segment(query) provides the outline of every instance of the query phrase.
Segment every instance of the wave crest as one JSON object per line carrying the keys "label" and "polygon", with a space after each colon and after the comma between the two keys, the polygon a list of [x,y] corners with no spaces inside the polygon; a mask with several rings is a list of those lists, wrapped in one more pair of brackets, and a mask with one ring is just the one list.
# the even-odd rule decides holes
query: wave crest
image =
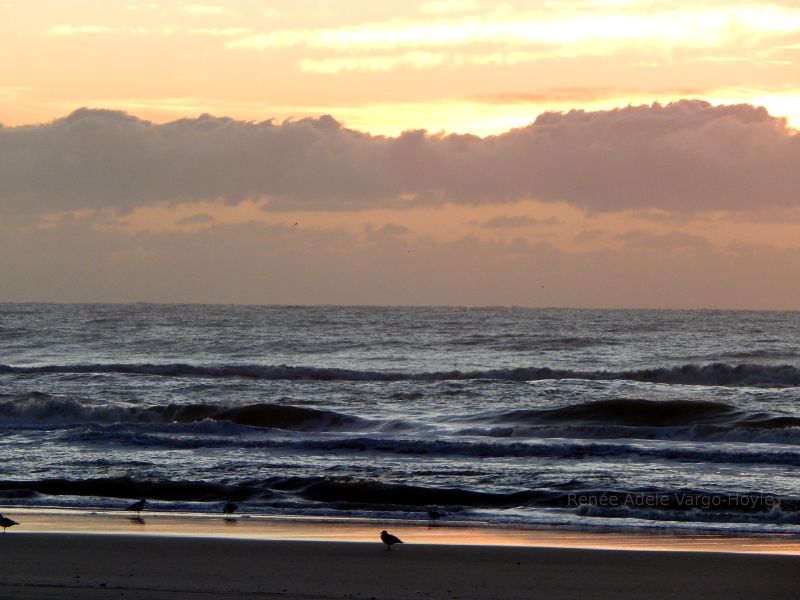
{"label": "wave crest", "polygon": [[0,373],[17,374],[56,373],[83,374],[106,373],[171,377],[246,378],[266,380],[351,381],[377,382],[466,380],[529,381],[556,379],[623,380],[668,384],[723,386],[750,386],[779,387],[800,385],[800,369],[792,365],[728,364],[694,364],[646,369],[617,371],[579,371],[538,367],[529,367],[468,371],[438,371],[415,373],[372,371],[280,365],[215,365],[209,366],[182,364],[107,364],[92,364],[24,366],[0,365]]}
{"label": "wave crest", "polygon": [[610,423],[626,426],[667,426],[727,422],[735,419],[740,412],[727,404],[711,401],[687,400],[673,400],[659,401],[623,398],[581,403],[550,409],[525,409],[509,411],[495,416],[490,421],[501,423],[511,423],[548,424],[552,423],[571,424],[601,424]]}
{"label": "wave crest", "polygon": [[41,424],[128,423],[194,423],[208,420],[231,423],[250,427],[305,431],[342,430],[357,429],[369,424],[368,420],[334,411],[289,405],[262,403],[237,406],[202,404],[171,404],[164,406],[134,407],[108,407],[84,404],[74,399],[56,397],[38,392],[34,392],[0,400],[0,417],[17,422]]}

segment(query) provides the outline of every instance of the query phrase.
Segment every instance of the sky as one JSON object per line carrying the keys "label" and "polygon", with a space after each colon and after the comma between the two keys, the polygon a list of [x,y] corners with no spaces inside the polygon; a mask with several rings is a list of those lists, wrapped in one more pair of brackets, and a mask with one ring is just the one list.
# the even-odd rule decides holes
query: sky
{"label": "sky", "polygon": [[800,3],[793,1],[541,0],[497,3],[476,0],[289,2],[231,0],[226,2],[51,0],[0,0],[0,210],[0,301],[309,304],[497,305],[588,307],[800,309]]}

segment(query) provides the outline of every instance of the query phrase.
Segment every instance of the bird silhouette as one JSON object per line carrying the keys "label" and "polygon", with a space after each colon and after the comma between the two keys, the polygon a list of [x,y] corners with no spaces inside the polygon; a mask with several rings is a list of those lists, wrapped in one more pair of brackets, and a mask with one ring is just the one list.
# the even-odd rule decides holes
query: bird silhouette
{"label": "bird silhouette", "polygon": [[8,527],[11,527],[19,524],[19,523],[9,518],[5,517],[0,513],[0,527],[2,527],[4,534]]}
{"label": "bird silhouette", "polygon": [[143,498],[138,501],[130,505],[126,510],[131,511],[135,511],[138,515],[142,511],[147,503],[146,499]]}
{"label": "bird silhouette", "polygon": [[226,502],[222,509],[222,513],[226,523],[236,523],[236,518],[232,515],[239,509],[239,505],[234,502]]}
{"label": "bird silhouette", "polygon": [[399,538],[391,534],[384,530],[380,534],[381,541],[387,545],[387,550],[391,550],[391,546],[394,544],[403,543]]}

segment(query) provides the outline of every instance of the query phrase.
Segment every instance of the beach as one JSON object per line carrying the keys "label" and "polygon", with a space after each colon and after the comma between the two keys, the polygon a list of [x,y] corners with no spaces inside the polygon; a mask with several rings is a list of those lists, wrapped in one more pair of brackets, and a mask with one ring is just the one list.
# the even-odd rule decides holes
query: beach
{"label": "beach", "polygon": [[[362,599],[517,598],[794,598],[800,557],[800,364],[796,347],[800,316],[766,313],[420,308],[20,304],[0,307],[7,336],[0,336],[1,513],[19,523],[0,535],[0,598],[358,598]],[[383,529],[406,542],[388,552],[379,540]]]}
{"label": "beach", "polygon": [[0,581],[0,598],[42,599],[145,598],[181,599],[259,597],[293,599],[541,598],[546,599],[587,598],[726,598],[795,598],[800,555],[800,542],[794,536],[732,537],[713,535],[639,534],[548,529],[478,528],[395,523],[385,525],[406,542],[388,551],[379,541],[380,522],[246,518],[227,520],[217,516],[105,513],[17,511],[21,524],[0,535],[4,574]]}
{"label": "beach", "polygon": [[4,575],[0,581],[0,597],[27,599],[161,598],[180,599],[264,597],[290,599],[378,598],[383,599],[454,598],[498,599],[647,598],[654,600],[670,598],[734,599],[739,598],[796,598],[799,556],[705,552],[636,551],[465,545],[405,544],[388,552],[380,543],[289,541],[123,535],[45,534],[14,532],[1,536]]}

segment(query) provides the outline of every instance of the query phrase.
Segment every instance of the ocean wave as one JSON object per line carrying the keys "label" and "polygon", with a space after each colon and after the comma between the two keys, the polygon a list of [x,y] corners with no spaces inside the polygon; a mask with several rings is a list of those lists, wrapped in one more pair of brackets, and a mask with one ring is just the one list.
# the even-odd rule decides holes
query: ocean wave
{"label": "ocean wave", "polygon": [[[187,404],[106,406],[87,403],[75,399],[35,392],[14,396],[0,396],[0,422],[6,427],[65,427],[67,436],[84,436],[86,441],[105,440],[137,445],[168,443],[159,441],[164,434],[179,433],[188,435],[175,442],[196,447],[219,445],[290,443],[308,444],[308,449],[321,448],[320,444],[331,444],[330,450],[368,449],[398,453],[465,454],[484,456],[557,455],[568,442],[555,443],[554,438],[581,440],[666,440],[692,442],[736,442],[754,444],[800,445],[800,418],[784,414],[746,411],[715,401],[616,399],[581,403],[548,409],[519,409],[450,417],[441,421],[442,428],[430,423],[403,420],[369,419],[329,409],[266,403],[238,405]],[[333,440],[246,440],[235,434],[249,430],[287,430],[300,433],[382,434],[376,438],[362,437]],[[552,454],[545,454],[533,444],[512,445],[515,440],[549,439]],[[106,427],[98,430],[84,427],[92,424]],[[770,459],[782,463],[795,458]],[[218,436],[229,436],[229,441],[219,440]],[[430,433],[436,433],[438,439],[429,439]],[[485,443],[473,438],[488,438]]]}
{"label": "ocean wave", "polygon": [[620,438],[698,441],[729,441],[788,444],[800,444],[800,417],[781,413],[749,412],[722,402],[707,400],[656,400],[621,398],[586,402],[551,408],[516,409],[496,412],[485,412],[470,416],[462,421],[475,423],[474,427],[462,429],[461,434],[503,438],[516,437],[552,437],[594,439],[609,439]]}
{"label": "ocean wave", "polygon": [[754,359],[763,360],[795,360],[800,357],[800,353],[796,350],[782,349],[752,349],[754,350],[730,352],[719,354],[719,358],[738,360],[750,360]]}
{"label": "ocean wave", "polygon": [[699,523],[758,524],[781,525],[800,525],[800,512],[794,511],[785,511],[778,507],[768,510],[753,512],[731,511],[712,511],[696,508],[690,510],[646,509],[626,506],[618,507],[600,507],[592,505],[585,505],[575,512],[578,516],[608,519],[634,519],[659,522]]}
{"label": "ocean wave", "polygon": [[615,371],[581,371],[535,367],[465,371],[456,370],[409,373],[278,365],[225,365],[155,364],[103,364],[90,364],[22,366],[0,365],[0,373],[19,374],[63,373],[68,374],[113,374],[173,377],[230,378],[245,378],[266,380],[379,382],[468,380],[527,381],[556,379],[623,380],[667,384],[723,386],[751,386],[774,387],[800,386],[800,368],[791,365],[727,364],[694,364],[646,369]]}
{"label": "ocean wave", "polygon": [[457,431],[457,435],[505,439],[555,438],[589,440],[633,440],[697,442],[705,443],[712,442],[756,444],[800,445],[800,427],[794,426],[790,427],[770,429],[729,426],[704,425],[667,427],[641,427],[610,425],[549,425],[474,427],[464,428]]}
{"label": "ocean wave", "polygon": [[37,495],[132,499],[145,497],[149,499],[169,501],[192,501],[203,502],[229,500],[240,500],[268,494],[268,489],[255,487],[246,483],[230,485],[203,481],[147,480],[128,477],[111,477],[107,478],[94,478],[81,480],[60,478],[24,481],[0,480],[0,497],[8,497],[7,494],[16,499],[30,497]]}
{"label": "ocean wave", "polygon": [[481,458],[551,458],[573,460],[593,458],[637,457],[647,459],[693,462],[739,464],[770,464],[800,466],[800,451],[764,449],[730,449],[695,445],[680,447],[648,446],[629,444],[558,442],[553,441],[530,443],[500,443],[446,440],[412,440],[404,439],[386,440],[378,438],[362,437],[335,440],[269,441],[274,445],[290,445],[296,449],[313,450],[320,452],[334,451],[369,452],[379,452],[406,455],[447,456],[459,456]]}
{"label": "ocean wave", "polygon": [[789,427],[800,427],[800,418],[785,414],[753,413],[742,410],[723,402],[708,400],[653,400],[633,398],[620,398],[585,402],[552,408],[517,409],[494,413],[482,413],[471,418],[482,423],[524,425],[543,425],[558,424],[581,425],[612,425],[634,427],[665,427],[711,425],[745,426],[755,429],[781,429]]}
{"label": "ocean wave", "polygon": [[611,490],[566,493],[567,506],[579,516],[590,517],[637,519],[652,521],[699,522],[708,523],[753,523],[783,525],[800,525],[800,498],[784,497],[766,493],[742,493],[733,491],[725,493],[692,490],[684,491],[639,491],[631,492]]}
{"label": "ocean wave", "polygon": [[652,445],[631,443],[582,442],[550,439],[532,442],[518,442],[447,439],[419,439],[361,436],[353,437],[319,438],[269,437],[254,438],[229,434],[210,436],[205,428],[197,436],[191,431],[181,431],[179,436],[174,430],[147,431],[105,427],[71,430],[61,434],[61,441],[148,448],[193,449],[226,448],[290,450],[323,455],[349,453],[373,455],[390,454],[405,456],[520,459],[533,458],[571,460],[629,458],[697,463],[750,465],[765,464],[800,467],[800,451],[783,447],[735,448],[696,443],[678,446]]}
{"label": "ocean wave", "polygon": [[365,428],[371,422],[366,419],[329,410],[278,404],[261,403],[238,406],[202,404],[170,404],[163,406],[102,406],[86,404],[75,399],[57,397],[38,392],[6,397],[0,400],[0,415],[6,422],[42,424],[125,423],[196,423],[206,421],[225,422],[250,427],[305,431],[342,430]]}
{"label": "ocean wave", "polygon": [[470,490],[459,488],[442,488],[402,484],[392,484],[379,481],[344,478],[320,478],[300,487],[295,492],[301,497],[319,502],[346,504],[354,508],[375,507],[382,508],[416,506],[449,506],[489,508],[511,508],[543,500],[555,493],[542,490],[527,490],[504,493]]}
{"label": "ocean wave", "polygon": [[289,508],[294,514],[312,510],[341,515],[362,514],[370,511],[407,516],[411,513],[435,510],[441,514],[469,515],[470,511],[493,511],[497,515],[506,510],[544,510],[577,517],[591,517],[708,523],[800,524],[800,498],[755,492],[651,489],[645,490],[560,488],[556,487],[497,490],[426,486],[359,478],[326,476],[312,477],[289,476],[221,483],[202,481],[151,480],[128,477],[112,477],[81,480],[60,478],[24,481],[0,481],[0,496],[21,505],[47,503],[49,498],[88,498],[91,505],[122,509],[130,499],[145,498],[162,503],[158,510],[181,510],[185,503],[218,503],[224,501],[246,502],[252,510],[268,513]]}
{"label": "ocean wave", "polygon": [[317,503],[336,504],[341,510],[345,505],[382,508],[418,506],[514,507],[545,500],[548,496],[562,493],[535,490],[501,493],[455,488],[441,488],[387,483],[375,480],[366,480],[343,477],[274,477],[261,480],[226,484],[195,481],[149,480],[125,477],[78,480],[60,478],[25,481],[0,481],[0,497],[4,492],[20,499],[37,495],[132,499],[143,498],[165,501],[216,502],[224,500],[257,500],[263,505],[269,506],[271,500],[283,506],[289,498]]}
{"label": "ocean wave", "polygon": [[505,335],[499,337],[492,335],[473,334],[453,339],[450,343],[456,346],[483,346],[496,350],[554,352],[584,349],[602,345],[617,345],[619,341],[612,338],[581,337],[571,336],[564,337],[560,336]]}

